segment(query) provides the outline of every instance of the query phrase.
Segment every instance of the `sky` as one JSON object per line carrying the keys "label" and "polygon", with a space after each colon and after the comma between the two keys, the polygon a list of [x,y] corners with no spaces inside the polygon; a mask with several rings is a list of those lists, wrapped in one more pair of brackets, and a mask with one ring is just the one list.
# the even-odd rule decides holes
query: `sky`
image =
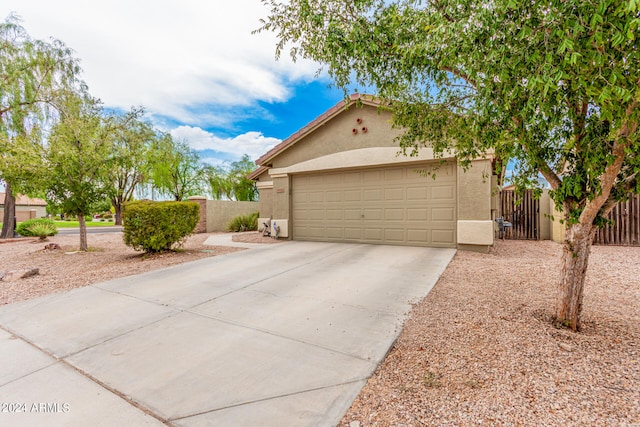
{"label": "sky", "polygon": [[0,17],[3,21],[12,11],[22,19],[21,24],[33,38],[44,40],[58,39],[74,50],[83,70],[81,77],[88,85],[90,93],[101,100],[107,109],[127,111],[133,106],[144,106],[148,118],[158,129],[188,141],[205,162],[217,165],[237,160],[247,153],[254,160],[343,99],[343,90],[332,87],[325,73],[316,76],[321,65],[308,61],[292,62],[285,53],[279,61],[275,60],[276,36],[271,33],[252,34],[260,25],[260,18],[267,17],[268,9],[258,0],[208,1],[196,0],[111,0],[100,2],[81,0],[1,0]]}

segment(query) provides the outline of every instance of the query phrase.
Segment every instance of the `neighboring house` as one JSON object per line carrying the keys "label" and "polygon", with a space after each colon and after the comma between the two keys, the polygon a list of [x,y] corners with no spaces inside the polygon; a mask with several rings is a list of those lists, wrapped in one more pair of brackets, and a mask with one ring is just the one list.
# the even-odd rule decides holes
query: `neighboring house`
{"label": "neighboring house", "polygon": [[[16,195],[16,218],[18,223],[29,219],[45,217],[47,215],[46,210],[47,202],[38,198],[32,198],[22,195]],[[0,221],[3,219],[4,211],[5,193],[0,193]]]}
{"label": "neighboring house", "polygon": [[[493,220],[498,204],[491,186],[497,182],[492,176],[492,156],[474,162],[465,172],[451,155],[444,164],[434,159],[433,149],[423,148],[416,157],[398,156],[398,143],[394,140],[399,131],[391,127],[391,113],[378,109],[379,105],[371,96],[351,95],[349,102],[342,101],[258,159],[259,168],[248,177],[255,180],[260,193],[260,224],[270,218],[280,227],[279,236],[297,240],[327,241],[458,248],[486,251],[493,244],[494,230]],[[416,172],[420,170],[436,174],[436,179]]]}

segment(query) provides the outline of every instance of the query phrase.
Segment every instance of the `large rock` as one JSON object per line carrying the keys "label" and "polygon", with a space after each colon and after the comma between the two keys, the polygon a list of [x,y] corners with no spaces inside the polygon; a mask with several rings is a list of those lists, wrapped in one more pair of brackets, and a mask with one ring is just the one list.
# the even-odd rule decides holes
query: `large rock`
{"label": "large rock", "polygon": [[39,274],[39,268],[31,268],[29,269],[24,269],[8,271],[2,276],[0,280],[4,282],[13,282],[18,280],[24,278],[32,276]]}

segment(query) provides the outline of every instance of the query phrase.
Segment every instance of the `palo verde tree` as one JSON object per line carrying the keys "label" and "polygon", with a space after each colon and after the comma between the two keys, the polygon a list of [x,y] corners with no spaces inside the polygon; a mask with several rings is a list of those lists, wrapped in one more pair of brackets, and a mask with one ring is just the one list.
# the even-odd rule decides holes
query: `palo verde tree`
{"label": "palo verde tree", "polygon": [[112,148],[112,168],[111,175],[113,183],[110,193],[110,199],[115,211],[115,225],[122,225],[122,208],[124,203],[132,200],[135,189],[139,184],[143,183],[149,174],[149,160],[150,150],[156,137],[153,127],[141,119],[143,109],[133,109],[124,115],[113,117],[114,129],[110,136]]}
{"label": "palo verde tree", "polygon": [[17,16],[11,15],[0,25],[0,180],[4,181],[6,189],[3,223],[0,238],[13,237],[15,225],[15,203],[14,192],[34,192],[38,186],[37,178],[41,173],[42,137],[41,130],[48,119],[52,118],[49,107],[60,89],[78,86],[79,62],[72,56],[72,51],[59,41],[46,42],[32,39],[20,24]]}
{"label": "palo verde tree", "polygon": [[80,228],[80,251],[88,250],[85,216],[91,213],[95,205],[103,201],[109,196],[112,183],[111,170],[112,172],[113,155],[110,135],[115,127],[112,118],[105,117],[98,102],[87,95],[68,92],[59,104],[60,120],[52,129],[49,136],[46,158],[48,173],[47,199],[60,208],[64,213],[77,216]]}
{"label": "palo verde tree", "polygon": [[563,267],[557,290],[555,313],[557,321],[577,331],[580,327],[584,281],[594,232],[614,205],[632,192],[639,192],[640,148],[638,133],[640,90],[640,61],[638,54],[639,1],[633,0],[580,0],[517,2],[510,0],[448,0],[416,1],[356,0],[262,0],[271,10],[259,31],[272,31],[278,34],[277,56],[289,45],[292,58],[307,58],[323,63],[338,86],[346,89],[353,81],[374,88],[394,115],[394,125],[404,130],[398,145],[407,154],[426,144],[439,153],[452,148],[462,165],[492,149],[499,158],[517,158],[521,184],[541,173],[552,187],[551,196],[563,211],[566,236],[563,245]]}

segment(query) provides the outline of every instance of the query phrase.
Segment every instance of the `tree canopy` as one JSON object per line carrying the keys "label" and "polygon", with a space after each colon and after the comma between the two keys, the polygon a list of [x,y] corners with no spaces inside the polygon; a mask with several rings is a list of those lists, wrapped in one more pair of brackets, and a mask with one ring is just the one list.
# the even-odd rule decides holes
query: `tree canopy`
{"label": "tree canopy", "polygon": [[407,155],[422,146],[431,146],[438,154],[452,148],[462,164],[492,151],[498,160],[518,159],[518,184],[534,185],[540,172],[552,186],[551,197],[563,211],[566,228],[563,273],[556,305],[556,320],[575,329],[579,329],[584,277],[594,231],[617,201],[624,199],[630,191],[640,192],[637,176],[640,169],[640,149],[638,135],[640,88],[640,60],[638,50],[639,3],[634,0],[576,0],[532,2],[515,2],[511,0],[448,0],[426,1],[340,0],[262,0],[271,10],[259,31],[275,31],[279,37],[276,55],[289,48],[293,58],[307,58],[323,63],[338,86],[348,89],[353,82],[373,88],[394,115],[394,125],[404,130],[398,144]]}
{"label": "tree canopy", "polygon": [[226,199],[240,201],[256,201],[258,197],[258,192],[254,182],[248,179],[248,175],[255,169],[255,164],[247,153],[240,160],[232,162],[227,166],[211,166],[205,167],[203,172],[204,178],[209,187],[211,195],[215,199]]}
{"label": "tree canopy", "polygon": [[47,189],[47,199],[60,208],[63,212],[77,216],[80,224],[80,250],[84,251],[88,249],[86,236],[85,215],[91,214],[94,206],[109,196],[112,185],[110,173],[114,160],[110,142],[110,135],[113,131],[114,123],[103,115],[99,104],[91,98],[84,98],[74,93],[68,93],[61,106],[61,118],[51,131],[46,157],[48,182]]}
{"label": "tree canopy", "polygon": [[12,237],[14,225],[14,207],[13,190],[24,192],[34,191],[38,185],[41,165],[42,133],[48,118],[56,114],[56,110],[51,107],[61,90],[72,88],[82,91],[83,85],[77,78],[80,68],[71,50],[58,40],[44,41],[32,39],[20,24],[19,19],[11,14],[5,22],[0,22],[0,180],[4,180],[6,187],[6,203],[1,237]]}
{"label": "tree canopy", "polygon": [[202,191],[202,169],[199,156],[188,144],[186,140],[176,140],[169,134],[161,134],[154,143],[150,156],[151,170],[150,175],[154,186],[163,193],[170,195],[176,201],[181,201],[190,196],[196,195]]}

